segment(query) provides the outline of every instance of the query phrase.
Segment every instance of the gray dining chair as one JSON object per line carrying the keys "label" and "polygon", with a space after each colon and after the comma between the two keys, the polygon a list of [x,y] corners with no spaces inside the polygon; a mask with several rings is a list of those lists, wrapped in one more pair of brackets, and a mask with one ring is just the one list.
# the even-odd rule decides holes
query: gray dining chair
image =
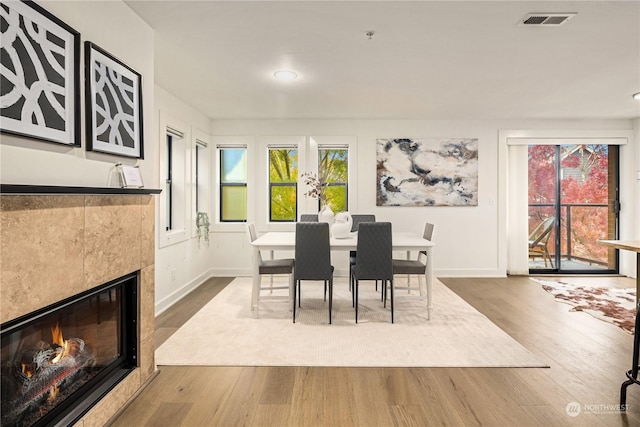
{"label": "gray dining chair", "polygon": [[[294,259],[290,258],[280,259],[274,259],[264,260],[260,252],[258,253],[259,261],[259,272],[260,276],[265,275],[270,275],[270,283],[269,287],[260,287],[260,291],[267,290],[273,293],[273,290],[284,289],[289,289],[289,298],[292,297],[294,289]],[[273,286],[273,275],[278,275],[281,274],[289,274],[289,282],[288,286]],[[252,221],[251,222],[246,223],[246,230],[250,243],[257,239],[257,235],[255,225]]]}
{"label": "gray dining chair", "polygon": [[316,214],[301,214],[300,217],[300,222],[318,222],[318,215]]}
{"label": "gray dining chair", "polygon": [[[417,256],[417,259],[413,260],[409,259],[393,259],[393,267],[394,275],[407,275],[407,284],[406,288],[409,294],[411,292],[410,277],[412,275],[417,275],[418,279],[418,285],[419,289],[423,289],[421,281],[425,274],[426,270],[427,255],[426,251],[420,251]],[[434,226],[432,223],[426,222],[423,231],[423,238],[430,241],[432,240]],[[396,286],[396,289],[406,289],[403,287]]]}
{"label": "gray dining chair", "polygon": [[352,225],[351,232],[357,232],[359,224],[365,222],[374,222],[376,221],[375,216],[374,214],[353,214],[351,215],[352,221]]}
{"label": "gray dining chair", "polygon": [[394,293],[393,276],[392,253],[392,227],[390,222],[369,222],[359,224],[357,245],[356,247],[357,255],[355,264],[351,268],[351,278],[353,291],[352,296],[352,301],[355,308],[355,322],[358,323],[358,306],[359,282],[362,280],[380,280],[382,283],[383,302],[385,308],[387,298],[386,291],[388,282],[391,293],[390,299],[391,305],[391,322],[394,323]]}
{"label": "gray dining chair", "polygon": [[293,323],[295,323],[296,317],[296,295],[298,299],[298,307],[301,307],[301,281],[324,281],[324,298],[326,302],[327,284],[329,293],[329,325],[332,321],[333,279],[334,268],[331,264],[331,258],[329,228],[329,224],[324,222],[297,222],[295,236],[295,260],[293,297]]}
{"label": "gray dining chair", "polygon": [[[352,225],[351,232],[357,232],[359,224],[365,222],[375,222],[376,220],[374,214],[351,214],[352,221]],[[349,251],[349,288],[351,291],[351,268],[355,263],[357,251]],[[377,289],[377,280],[376,282],[376,291]]]}

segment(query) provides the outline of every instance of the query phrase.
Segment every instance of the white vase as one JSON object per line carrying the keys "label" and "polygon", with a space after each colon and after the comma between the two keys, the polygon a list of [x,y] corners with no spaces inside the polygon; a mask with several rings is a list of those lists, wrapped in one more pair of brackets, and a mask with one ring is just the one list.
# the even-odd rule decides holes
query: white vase
{"label": "white vase", "polygon": [[324,205],[319,212],[318,217],[319,222],[324,222],[328,223],[330,227],[334,222],[335,219],[334,214],[329,205]]}
{"label": "white vase", "polygon": [[334,223],[331,227],[331,236],[339,239],[349,238],[352,226],[352,218],[348,212],[340,212],[335,215],[335,219]]}

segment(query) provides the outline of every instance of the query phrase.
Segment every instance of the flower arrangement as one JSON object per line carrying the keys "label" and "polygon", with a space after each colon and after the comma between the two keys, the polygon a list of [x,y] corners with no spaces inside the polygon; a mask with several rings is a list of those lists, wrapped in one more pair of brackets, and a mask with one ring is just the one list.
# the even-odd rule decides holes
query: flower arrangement
{"label": "flower arrangement", "polygon": [[321,179],[314,173],[308,172],[301,174],[305,184],[310,187],[308,191],[303,195],[318,199],[320,202],[321,206],[323,206],[327,203],[328,199],[325,193],[325,187]]}
{"label": "flower arrangement", "polygon": [[209,234],[210,224],[209,217],[207,212],[197,212],[196,217],[196,228],[198,239],[198,245],[200,245],[201,240],[203,237],[206,243],[208,247],[209,244]]}

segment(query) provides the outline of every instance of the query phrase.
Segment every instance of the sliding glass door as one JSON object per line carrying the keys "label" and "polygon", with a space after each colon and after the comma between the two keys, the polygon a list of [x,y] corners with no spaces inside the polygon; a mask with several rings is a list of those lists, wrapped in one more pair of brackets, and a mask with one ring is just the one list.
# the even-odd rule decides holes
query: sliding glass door
{"label": "sliding glass door", "polygon": [[528,173],[529,183],[528,192],[529,214],[529,268],[531,273],[607,273],[618,272],[616,251],[596,243],[600,239],[615,239],[618,234],[618,146],[590,144],[573,144],[569,145],[530,145],[528,149]]}

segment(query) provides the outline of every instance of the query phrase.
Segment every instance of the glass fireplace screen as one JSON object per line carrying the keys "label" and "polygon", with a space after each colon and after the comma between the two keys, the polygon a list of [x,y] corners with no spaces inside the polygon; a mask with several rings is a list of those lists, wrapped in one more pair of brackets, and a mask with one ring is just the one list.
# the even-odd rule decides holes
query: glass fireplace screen
{"label": "glass fireplace screen", "polygon": [[[124,327],[127,320],[127,296],[131,296],[130,288],[135,289],[136,277],[134,276],[34,313],[2,326],[1,351],[1,425],[30,426],[50,423],[42,421],[54,418],[70,408],[83,394],[87,394],[115,368],[119,368],[129,359],[125,336],[129,334]],[[128,320],[135,331],[135,321]]]}

